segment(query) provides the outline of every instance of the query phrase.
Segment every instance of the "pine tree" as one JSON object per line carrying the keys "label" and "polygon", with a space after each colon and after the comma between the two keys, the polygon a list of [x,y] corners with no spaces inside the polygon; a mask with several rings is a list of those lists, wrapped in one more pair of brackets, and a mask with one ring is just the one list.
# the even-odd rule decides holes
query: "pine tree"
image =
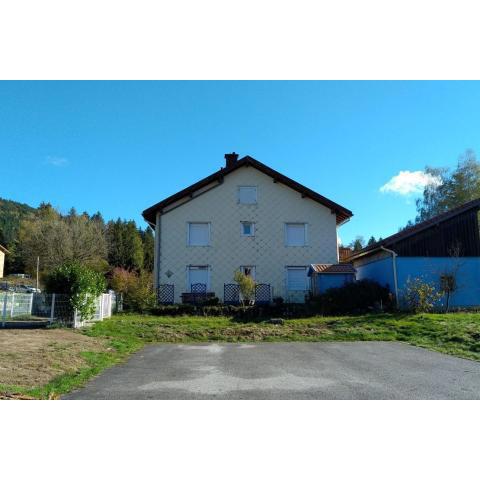
{"label": "pine tree", "polygon": [[150,272],[153,271],[154,265],[154,239],[153,230],[148,226],[145,231],[141,232],[143,244],[143,252],[144,256],[143,267],[145,270]]}
{"label": "pine tree", "polygon": [[111,221],[107,224],[108,261],[111,266],[116,267],[120,267],[129,270],[142,270],[144,263],[144,253],[142,239],[134,221],[123,221],[119,218],[115,222]]}

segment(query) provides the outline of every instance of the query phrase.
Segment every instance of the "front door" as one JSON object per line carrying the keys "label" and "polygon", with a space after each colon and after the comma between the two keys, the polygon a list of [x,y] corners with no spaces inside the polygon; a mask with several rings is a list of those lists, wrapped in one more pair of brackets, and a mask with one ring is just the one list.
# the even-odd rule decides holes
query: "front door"
{"label": "front door", "polygon": [[190,292],[192,291],[192,284],[205,284],[208,292],[209,288],[209,277],[208,266],[189,266],[187,274],[187,291]]}

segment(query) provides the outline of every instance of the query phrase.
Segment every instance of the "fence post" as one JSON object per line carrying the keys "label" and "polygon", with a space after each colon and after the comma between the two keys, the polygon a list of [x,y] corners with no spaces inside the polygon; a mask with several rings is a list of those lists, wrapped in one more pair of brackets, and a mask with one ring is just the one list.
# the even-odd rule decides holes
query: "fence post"
{"label": "fence post", "polygon": [[84,321],[80,315],[80,320],[79,318],[77,309],[74,310],[73,324],[73,328],[78,328],[82,326],[83,326]]}
{"label": "fence post", "polygon": [[103,320],[104,310],[104,296],[102,293],[99,298],[100,300],[100,311],[99,320],[101,321]]}
{"label": "fence post", "polygon": [[32,315],[33,313],[33,303],[34,293],[31,293],[29,308],[29,314]]}
{"label": "fence post", "polygon": [[50,321],[50,323],[53,323],[55,310],[55,293],[52,294],[51,304]]}
{"label": "fence post", "polygon": [[15,293],[12,293],[11,302],[10,314],[10,318],[13,318],[14,312],[14,305]]}
{"label": "fence post", "polygon": [[7,302],[7,293],[6,291],[4,298],[2,313],[3,320],[2,325],[2,327],[5,327],[6,316]]}

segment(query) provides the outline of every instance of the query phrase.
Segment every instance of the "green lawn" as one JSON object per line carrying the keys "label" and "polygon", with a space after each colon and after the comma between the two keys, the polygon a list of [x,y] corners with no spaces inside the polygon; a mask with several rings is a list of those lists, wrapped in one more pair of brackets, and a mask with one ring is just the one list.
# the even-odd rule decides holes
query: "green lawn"
{"label": "green lawn", "polygon": [[274,325],[263,322],[257,323],[240,323],[224,317],[156,317],[136,315],[119,315],[99,323],[84,333],[88,335],[110,339],[119,348],[130,350],[146,343],[155,342],[183,343],[188,342],[242,342],[271,341],[363,341],[368,340],[403,341],[415,345],[466,358],[480,360],[480,313],[453,313],[451,314],[421,314],[417,315],[397,314],[370,315],[351,317],[316,317],[305,319],[288,320],[282,325]]}
{"label": "green lawn", "polygon": [[113,364],[124,361],[129,355],[149,343],[165,342],[174,343],[202,342],[315,341],[363,341],[368,340],[401,341],[414,345],[465,358],[480,361],[480,313],[454,313],[450,314],[425,314],[421,315],[395,314],[370,315],[351,317],[316,317],[305,319],[288,320],[282,325],[275,325],[263,322],[255,323],[241,323],[225,317],[157,317],[141,315],[118,315],[76,333],[82,337],[86,336],[95,342],[96,351],[84,350],[75,354],[83,359],[80,365],[46,383],[27,388],[13,385],[0,385],[0,394],[20,393],[38,398],[54,398],[82,385],[92,377]]}

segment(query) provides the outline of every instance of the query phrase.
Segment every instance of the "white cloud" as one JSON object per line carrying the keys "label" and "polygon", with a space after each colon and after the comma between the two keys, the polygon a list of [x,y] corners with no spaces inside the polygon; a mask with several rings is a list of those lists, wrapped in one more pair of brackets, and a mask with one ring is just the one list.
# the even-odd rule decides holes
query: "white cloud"
{"label": "white cloud", "polygon": [[51,156],[47,156],[46,159],[45,163],[56,167],[63,167],[68,165],[69,163],[68,159],[61,157]]}
{"label": "white cloud", "polygon": [[395,193],[401,195],[407,195],[421,193],[427,185],[441,185],[441,179],[437,177],[422,171],[407,171],[401,171],[380,188],[380,192],[385,193]]}

